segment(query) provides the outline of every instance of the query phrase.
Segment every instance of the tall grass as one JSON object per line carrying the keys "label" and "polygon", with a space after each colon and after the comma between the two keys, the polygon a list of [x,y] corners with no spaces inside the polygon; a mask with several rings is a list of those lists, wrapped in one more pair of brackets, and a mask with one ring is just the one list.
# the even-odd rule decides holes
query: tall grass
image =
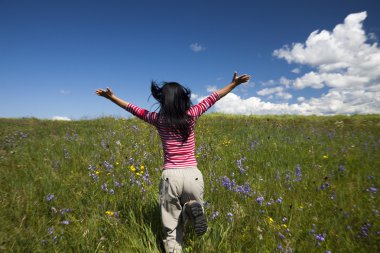
{"label": "tall grass", "polygon": [[[201,238],[196,237],[189,227],[185,237],[187,252],[379,252],[380,242],[379,198],[378,193],[380,170],[380,115],[358,116],[311,117],[289,116],[229,116],[216,114],[203,116],[198,123],[196,130],[196,156],[205,180],[205,208],[209,222],[209,231]],[[0,251],[9,252],[162,252],[162,239],[158,198],[158,187],[163,154],[159,137],[154,128],[137,119],[102,118],[95,120],[64,122],[31,119],[0,119],[0,127],[0,197]]]}

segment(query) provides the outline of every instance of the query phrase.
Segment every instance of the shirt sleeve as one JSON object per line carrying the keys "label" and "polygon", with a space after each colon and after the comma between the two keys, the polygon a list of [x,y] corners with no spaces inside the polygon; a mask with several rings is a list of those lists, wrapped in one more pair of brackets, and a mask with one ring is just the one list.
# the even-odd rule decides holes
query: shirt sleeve
{"label": "shirt sleeve", "polygon": [[128,105],[125,109],[132,114],[137,117],[148,123],[156,126],[158,121],[158,116],[156,112],[150,112],[147,110],[134,105],[130,103],[128,103]]}
{"label": "shirt sleeve", "polygon": [[214,92],[196,105],[191,107],[188,112],[189,115],[194,117],[198,117],[202,115],[204,113],[217,102],[220,98],[217,92]]}

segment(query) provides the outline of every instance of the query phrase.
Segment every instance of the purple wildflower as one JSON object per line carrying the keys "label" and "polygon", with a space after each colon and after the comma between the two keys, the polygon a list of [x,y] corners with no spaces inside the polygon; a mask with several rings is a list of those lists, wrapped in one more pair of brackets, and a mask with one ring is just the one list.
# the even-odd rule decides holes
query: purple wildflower
{"label": "purple wildflower", "polygon": [[275,201],[280,204],[281,204],[283,200],[282,197],[280,197]]}
{"label": "purple wildflower", "polygon": [[224,176],[222,179],[222,183],[223,187],[227,188],[230,192],[231,191],[233,186],[235,185],[235,181],[234,180],[230,180],[227,176]]}
{"label": "purple wildflower", "polygon": [[324,182],[326,183],[322,183],[320,187],[320,190],[322,190],[326,189],[330,187],[330,183],[328,182]]}
{"label": "purple wildflower", "polygon": [[246,157],[244,157],[242,158],[238,160],[237,159],[237,164],[239,169],[239,173],[241,174],[245,173],[248,169],[248,166],[244,167],[242,163],[242,162],[246,160]]}
{"label": "purple wildflower", "polygon": [[302,175],[301,168],[299,164],[297,164],[295,174],[296,178],[295,181],[302,181]]}
{"label": "purple wildflower", "polygon": [[54,199],[55,196],[54,195],[49,193],[46,197],[46,201],[50,202],[50,201]]}
{"label": "purple wildflower", "polygon": [[250,196],[252,192],[252,188],[250,187],[249,183],[246,182],[244,185],[237,185],[235,188],[235,192]]}
{"label": "purple wildflower", "polygon": [[107,192],[108,192],[107,184],[105,182],[101,187],[101,189]]}
{"label": "purple wildflower", "polygon": [[109,192],[111,195],[114,195],[114,189],[110,189]]}
{"label": "purple wildflower", "polygon": [[71,212],[71,209],[65,208],[61,208],[59,211],[59,212],[62,216],[66,214],[67,213]]}
{"label": "purple wildflower", "polygon": [[256,198],[256,202],[258,202],[262,207],[263,200],[264,202],[264,197],[263,196],[259,196]]}
{"label": "purple wildflower", "polygon": [[369,227],[372,225],[368,223],[364,223],[361,228],[361,230],[363,237],[364,238],[368,237],[369,231]]}
{"label": "purple wildflower", "polygon": [[151,183],[152,185],[151,179],[150,181],[150,176],[147,168],[144,173],[143,177],[142,177],[145,182],[150,185]]}
{"label": "purple wildflower", "polygon": [[258,143],[258,141],[253,141],[250,146],[251,150],[253,150]]}
{"label": "purple wildflower", "polygon": [[316,234],[315,237],[316,240],[321,242],[325,241],[325,236],[327,235],[323,234]]}
{"label": "purple wildflower", "polygon": [[244,183],[243,187],[243,191],[242,193],[247,195],[251,195],[252,191],[252,189],[250,185],[248,184],[250,183],[245,182],[247,183]]}
{"label": "purple wildflower", "polygon": [[121,186],[119,182],[115,181],[114,182],[114,186],[118,188],[122,187]]}
{"label": "purple wildflower", "polygon": [[232,221],[233,219],[233,214],[230,212],[227,213],[228,218]]}
{"label": "purple wildflower", "polygon": [[344,173],[346,170],[346,169],[343,165],[339,165],[339,167],[338,168],[340,173]]}
{"label": "purple wildflower", "polygon": [[113,165],[112,165],[106,161],[104,161],[104,164],[107,170],[111,170],[113,167]]}
{"label": "purple wildflower", "polygon": [[103,149],[107,149],[108,148],[108,144],[102,139],[101,141],[101,145]]}
{"label": "purple wildflower", "polygon": [[89,176],[92,177],[93,180],[95,181],[99,179],[99,176],[95,173],[89,173]]}
{"label": "purple wildflower", "polygon": [[313,234],[316,240],[316,245],[319,246],[320,246],[321,242],[324,242],[326,239],[326,235],[324,232],[323,234],[319,233],[320,234]]}
{"label": "purple wildflower", "polygon": [[49,227],[48,230],[48,234],[50,234],[48,235],[53,234],[54,230],[54,228],[53,227]]}
{"label": "purple wildflower", "polygon": [[67,225],[69,225],[70,221],[66,220],[62,221],[61,220],[60,224]]}
{"label": "purple wildflower", "polygon": [[220,215],[218,211],[214,212],[213,210],[212,214],[212,218],[211,216],[212,220],[215,220],[218,216],[219,218],[219,214]]}
{"label": "purple wildflower", "polygon": [[280,242],[277,246],[277,247],[280,251],[281,252],[285,251],[284,250],[284,249],[281,244]]}
{"label": "purple wildflower", "polygon": [[375,193],[373,194],[377,193],[378,189],[372,186],[370,187],[366,190],[370,192],[371,193]]}

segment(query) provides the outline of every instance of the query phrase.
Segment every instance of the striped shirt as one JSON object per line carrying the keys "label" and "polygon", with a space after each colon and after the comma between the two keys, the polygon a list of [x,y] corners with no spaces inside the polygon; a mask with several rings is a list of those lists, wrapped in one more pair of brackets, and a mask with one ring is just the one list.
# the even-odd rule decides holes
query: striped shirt
{"label": "striped shirt", "polygon": [[170,126],[159,120],[158,113],[148,111],[130,103],[128,105],[125,109],[137,117],[156,127],[160,136],[162,142],[164,154],[164,162],[163,169],[173,168],[196,167],[197,163],[194,152],[195,147],[194,130],[197,119],[219,100],[219,96],[218,93],[214,92],[203,100],[198,104],[191,107],[187,112],[190,117],[190,134],[186,142],[182,143],[182,137],[177,133],[171,130]]}

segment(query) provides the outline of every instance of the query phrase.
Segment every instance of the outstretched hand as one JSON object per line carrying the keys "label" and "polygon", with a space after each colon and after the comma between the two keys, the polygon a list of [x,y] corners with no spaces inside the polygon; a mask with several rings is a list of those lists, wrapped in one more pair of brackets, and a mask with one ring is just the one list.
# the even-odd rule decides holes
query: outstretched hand
{"label": "outstretched hand", "polygon": [[235,70],[232,81],[235,85],[239,85],[248,81],[249,81],[250,77],[249,75],[245,74],[244,74],[240,76],[239,77],[237,73]]}
{"label": "outstretched hand", "polygon": [[96,90],[96,94],[100,96],[102,96],[109,99],[110,98],[114,95],[113,91],[108,87],[107,86],[106,90],[100,89]]}

